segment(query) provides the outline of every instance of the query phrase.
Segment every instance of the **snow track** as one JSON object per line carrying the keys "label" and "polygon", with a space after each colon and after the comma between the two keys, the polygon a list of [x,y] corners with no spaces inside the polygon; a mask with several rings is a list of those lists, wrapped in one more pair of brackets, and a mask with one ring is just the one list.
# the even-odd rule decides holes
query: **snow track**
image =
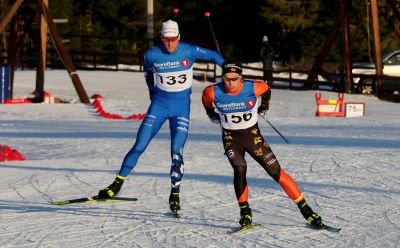
{"label": "snow track", "polygon": [[[284,193],[280,186],[263,171],[261,167],[248,157],[249,202],[253,210],[253,221],[264,227],[233,235],[225,233],[238,225],[239,213],[232,184],[233,172],[223,152],[219,128],[208,120],[200,102],[201,91],[207,84],[194,82],[190,131],[184,154],[185,168],[181,193],[182,219],[173,219],[168,210],[170,151],[168,124],[164,125],[140,159],[136,168],[128,177],[119,196],[138,197],[138,202],[81,204],[62,206],[48,205],[49,201],[91,196],[112,182],[125,154],[133,145],[140,122],[104,120],[94,114],[89,107],[79,103],[67,104],[0,105],[0,143],[17,149],[28,158],[24,161],[0,162],[0,247],[26,248],[61,247],[274,247],[361,247],[400,247],[400,142],[400,105],[358,95],[345,95],[345,100],[366,102],[366,116],[358,118],[315,117],[315,91],[273,90],[268,118],[290,141],[289,146],[261,119],[260,126],[282,166],[296,181],[313,209],[320,214],[327,224],[343,228],[340,233],[313,230],[308,226],[295,205]],[[88,95],[102,94],[108,111],[125,116],[135,112],[146,112],[149,101],[142,73],[120,72],[79,72]],[[46,75],[46,90],[61,97],[77,98],[66,71],[49,71]],[[35,73],[31,71],[17,71],[15,95],[30,92],[34,84]],[[323,92],[325,98],[336,98],[335,93]]]}

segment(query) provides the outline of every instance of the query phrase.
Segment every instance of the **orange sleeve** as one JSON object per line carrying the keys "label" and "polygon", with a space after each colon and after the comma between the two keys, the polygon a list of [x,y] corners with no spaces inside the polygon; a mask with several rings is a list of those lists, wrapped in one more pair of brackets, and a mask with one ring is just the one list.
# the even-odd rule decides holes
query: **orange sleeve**
{"label": "orange sleeve", "polygon": [[254,92],[256,96],[257,97],[263,95],[267,90],[268,92],[269,87],[266,82],[260,81],[254,81]]}
{"label": "orange sleeve", "polygon": [[214,89],[213,85],[208,85],[203,91],[202,98],[203,104],[204,106],[209,108],[213,108],[214,94]]}

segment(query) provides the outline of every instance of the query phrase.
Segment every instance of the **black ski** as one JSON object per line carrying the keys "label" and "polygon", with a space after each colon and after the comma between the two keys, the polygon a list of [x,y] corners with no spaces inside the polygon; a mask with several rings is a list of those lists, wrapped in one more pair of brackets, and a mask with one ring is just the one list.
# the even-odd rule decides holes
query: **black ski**
{"label": "black ski", "polygon": [[139,200],[137,198],[119,197],[114,197],[110,199],[101,199],[96,196],[92,196],[94,197],[88,197],[73,199],[60,201],[56,201],[48,202],[52,205],[63,205],[81,203],[87,203],[106,202],[122,202],[135,201]]}
{"label": "black ski", "polygon": [[[240,227],[236,227],[227,232],[229,234],[231,234],[245,231],[258,228],[263,226],[259,224],[250,224],[252,225],[248,225]],[[323,224],[321,226],[317,226],[310,224],[309,225],[312,229],[319,230],[325,230],[329,232],[336,233],[340,232],[341,228],[335,227],[321,223]]]}
{"label": "black ski", "polygon": [[261,224],[248,224],[250,225],[245,225],[240,227],[236,227],[228,231],[227,230],[227,234],[232,234],[245,231],[253,229],[255,229],[262,226]]}
{"label": "black ski", "polygon": [[325,227],[325,231],[326,229],[327,231],[336,233],[341,232],[339,231],[343,228],[340,228],[329,226],[326,225]]}
{"label": "black ski", "polygon": [[340,232],[341,228],[335,227],[322,223],[321,226],[317,226],[310,224],[311,228],[319,230],[325,230],[331,232],[336,233]]}

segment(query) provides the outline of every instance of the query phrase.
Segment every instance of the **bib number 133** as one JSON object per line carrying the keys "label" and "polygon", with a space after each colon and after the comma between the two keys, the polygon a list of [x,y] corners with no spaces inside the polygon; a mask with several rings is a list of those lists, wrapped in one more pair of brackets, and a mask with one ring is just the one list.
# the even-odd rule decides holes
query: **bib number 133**
{"label": "bib number 133", "polygon": [[178,83],[180,84],[184,84],[187,80],[187,78],[186,74],[180,74],[182,75],[174,76],[164,76],[166,77],[159,76],[159,82],[162,84],[166,83],[166,84],[170,85],[174,85]]}

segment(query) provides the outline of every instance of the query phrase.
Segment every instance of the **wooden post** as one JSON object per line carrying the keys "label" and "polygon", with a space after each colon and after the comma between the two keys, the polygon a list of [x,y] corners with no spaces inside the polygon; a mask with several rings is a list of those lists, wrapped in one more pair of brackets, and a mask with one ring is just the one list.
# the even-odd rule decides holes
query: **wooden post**
{"label": "wooden post", "polygon": [[40,10],[42,15],[44,16],[47,21],[48,26],[58,52],[67,69],[81,102],[84,103],[91,103],[77,73],[74,65],[64,45],[60,35],[51,15],[47,7],[43,4],[43,0],[38,0],[39,6],[41,6]]}
{"label": "wooden post", "polygon": [[328,54],[335,36],[336,37],[342,22],[342,18],[341,15],[338,15],[336,20],[332,27],[330,32],[327,37],[322,48],[316,57],[316,60],[309,74],[307,79],[307,83],[308,87],[311,87],[316,78],[327,55]]}
{"label": "wooden post", "polygon": [[341,14],[343,18],[342,27],[343,25],[342,32],[342,41],[344,54],[343,67],[346,74],[346,79],[347,79],[344,84],[344,90],[346,93],[350,93],[352,88],[352,75],[351,70],[350,53],[350,49],[349,45],[350,39],[349,28],[348,7],[348,1],[346,0],[342,0],[341,3]]}
{"label": "wooden post", "polygon": [[14,15],[11,20],[10,34],[9,38],[8,55],[8,62],[10,73],[10,97],[12,100],[13,96],[14,76],[14,72],[17,58],[18,45],[21,44],[23,38],[25,34],[26,33],[22,34],[19,41],[18,42],[17,35],[18,29],[17,31],[18,23],[17,25],[18,20],[17,15]]}
{"label": "wooden post", "polygon": [[377,4],[377,0],[370,0],[371,6],[372,27],[373,31],[374,50],[376,74],[377,78],[377,83],[375,93],[377,94],[379,93],[379,89],[382,84],[383,69],[381,52],[380,37],[380,33],[378,15]]}
{"label": "wooden post", "polygon": [[153,41],[154,39],[154,13],[153,0],[147,0],[147,34],[148,44],[149,48],[153,47],[154,43]]}
{"label": "wooden post", "polygon": [[16,0],[10,9],[0,23],[0,32],[4,31],[8,23],[11,21],[10,36],[9,35],[8,50],[7,55],[8,59],[7,64],[8,62],[10,73],[10,95],[9,95],[12,100],[13,96],[14,76],[15,63],[15,60],[13,60],[14,56],[16,56],[17,48],[17,19],[16,14],[19,8],[23,2],[23,0]]}
{"label": "wooden post", "polygon": [[19,8],[23,2],[23,0],[16,0],[12,7],[10,9],[2,20],[1,19],[0,26],[0,32],[3,32],[7,25],[10,21],[11,19],[16,13]]}
{"label": "wooden post", "polygon": [[[45,77],[46,63],[47,41],[47,35],[48,29],[45,17],[41,14],[40,21],[40,40],[38,50],[38,63],[36,79],[36,84],[35,97],[38,98],[39,103],[44,101],[44,85]],[[43,3],[47,8],[48,4],[48,0],[43,0]],[[40,8],[43,8],[40,6],[38,6],[38,10],[40,13]]]}

